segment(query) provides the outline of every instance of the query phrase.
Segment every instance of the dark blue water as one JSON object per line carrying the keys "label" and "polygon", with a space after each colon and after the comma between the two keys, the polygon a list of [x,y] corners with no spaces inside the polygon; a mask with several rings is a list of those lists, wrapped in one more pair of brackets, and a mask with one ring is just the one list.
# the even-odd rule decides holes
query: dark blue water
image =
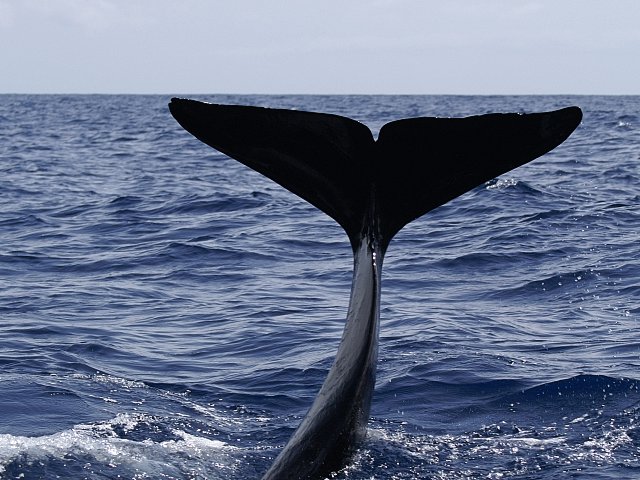
{"label": "dark blue water", "polygon": [[[254,172],[197,142],[176,124],[167,111],[168,96],[49,96],[1,95],[0,104],[0,479],[254,479],[266,470],[309,407],[332,362],[343,327],[351,282],[351,253],[346,236],[328,217]],[[375,133],[387,121],[410,116],[460,116],[497,111],[543,111],[575,104],[584,109],[584,122],[565,144],[547,156],[494,180],[409,225],[392,243],[385,260],[379,370],[368,437],[351,464],[336,479],[488,479],[640,478],[640,97],[200,96],[204,100],[323,111],[346,115],[368,124]]]}

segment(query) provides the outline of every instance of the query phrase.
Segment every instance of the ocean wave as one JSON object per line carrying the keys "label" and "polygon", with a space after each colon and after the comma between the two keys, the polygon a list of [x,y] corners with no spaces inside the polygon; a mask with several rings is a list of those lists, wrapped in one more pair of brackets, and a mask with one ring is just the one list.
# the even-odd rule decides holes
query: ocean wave
{"label": "ocean wave", "polygon": [[[352,261],[347,238],[335,222],[280,187],[193,140],[169,117],[165,96],[8,96],[0,97],[0,117],[17,119],[0,132],[0,169],[3,195],[0,199],[0,309],[3,325],[0,353],[0,478],[181,478],[260,478],[309,407],[333,360],[346,316]],[[354,462],[336,478],[499,478],[633,478],[638,468],[637,324],[640,262],[637,246],[637,98],[580,97],[320,96],[207,96],[208,100],[332,112],[357,118],[377,130],[388,121],[409,116],[469,115],[491,111],[542,111],[577,103],[586,112],[583,124],[560,148],[527,166],[489,182],[412,223],[393,240],[384,262],[379,373],[369,437]]]}
{"label": "ocean wave", "polygon": [[142,414],[120,414],[110,421],[103,423],[79,424],[70,429],[49,435],[30,437],[0,434],[0,473],[7,478],[21,478],[26,470],[31,478],[77,475],[86,478],[122,477],[135,479],[152,478],[181,479],[186,478],[214,479],[224,479],[243,470],[239,454],[232,454],[236,448],[217,438],[209,438],[201,434],[195,435],[178,428],[169,428],[156,418]]}

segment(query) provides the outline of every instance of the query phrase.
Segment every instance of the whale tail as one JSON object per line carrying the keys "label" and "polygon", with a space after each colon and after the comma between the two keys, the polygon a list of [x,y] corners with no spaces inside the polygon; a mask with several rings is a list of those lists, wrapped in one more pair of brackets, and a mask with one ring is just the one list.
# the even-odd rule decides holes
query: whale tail
{"label": "whale tail", "polygon": [[376,233],[382,246],[386,247],[393,237],[404,225],[481,184],[543,155],[563,142],[580,123],[583,114],[577,106],[549,112],[526,114],[491,114],[461,118],[440,118],[426,117],[397,120],[383,126],[376,141],[368,127],[352,119],[331,114],[247,106],[209,104],[192,100],[173,98],[169,106],[171,113],[183,127],[201,141],[261,173],[328,214],[342,226],[355,249],[374,216]]}
{"label": "whale tail", "polygon": [[170,111],[182,126],[202,141],[270,178],[334,218],[348,234],[354,253],[354,280],[344,333],[334,363],[309,412],[263,478],[270,480],[324,478],[341,467],[364,434],[375,380],[379,317],[380,281],[382,258],[391,239],[407,223],[482,183],[538,157],[563,142],[581,121],[581,110],[575,107],[552,112],[522,115],[512,114],[493,114],[458,119],[417,118],[394,121],[383,126],[376,142],[367,126],[348,118],[327,114],[241,106],[215,105],[188,100],[172,99]]}

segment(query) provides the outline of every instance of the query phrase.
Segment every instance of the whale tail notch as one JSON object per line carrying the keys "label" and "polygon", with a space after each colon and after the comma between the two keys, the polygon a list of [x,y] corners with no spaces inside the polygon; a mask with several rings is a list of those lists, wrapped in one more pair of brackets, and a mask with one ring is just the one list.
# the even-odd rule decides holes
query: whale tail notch
{"label": "whale tail notch", "polygon": [[497,113],[461,118],[420,117],[393,121],[383,126],[376,141],[368,127],[352,119],[331,114],[247,106],[210,104],[192,100],[174,98],[169,105],[171,113],[184,128],[203,142],[266,176],[331,216],[343,227],[355,249],[373,216],[379,240],[384,248],[403,226],[431,210],[496,177],[543,155],[563,142],[580,123],[583,114],[577,106],[549,112],[527,114]]}

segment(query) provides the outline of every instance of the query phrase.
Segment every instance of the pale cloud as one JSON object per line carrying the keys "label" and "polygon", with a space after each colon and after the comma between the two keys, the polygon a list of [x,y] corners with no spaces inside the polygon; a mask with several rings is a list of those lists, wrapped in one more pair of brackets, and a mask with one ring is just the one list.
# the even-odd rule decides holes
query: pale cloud
{"label": "pale cloud", "polygon": [[0,0],[0,23],[6,14],[11,23],[25,26],[42,24],[57,25],[81,30],[85,32],[95,32],[100,33],[127,26],[140,27],[153,23],[155,11],[154,2],[134,0],[124,2],[119,0]]}
{"label": "pale cloud", "polygon": [[0,93],[25,91],[108,92],[182,92],[334,93],[635,93],[640,69],[633,60],[640,49],[640,1],[618,0],[609,3],[596,0],[346,0],[234,0],[0,0],[0,44],[12,47],[0,49],[0,64],[9,74],[0,76]]}
{"label": "pale cloud", "polygon": [[13,23],[14,19],[14,8],[10,0],[0,0],[0,28],[9,27]]}
{"label": "pale cloud", "polygon": [[29,18],[39,17],[48,21],[53,22],[80,27],[87,30],[105,30],[112,26],[117,18],[117,10],[113,2],[106,0],[22,0],[13,3],[20,3],[21,14],[25,15]]}

